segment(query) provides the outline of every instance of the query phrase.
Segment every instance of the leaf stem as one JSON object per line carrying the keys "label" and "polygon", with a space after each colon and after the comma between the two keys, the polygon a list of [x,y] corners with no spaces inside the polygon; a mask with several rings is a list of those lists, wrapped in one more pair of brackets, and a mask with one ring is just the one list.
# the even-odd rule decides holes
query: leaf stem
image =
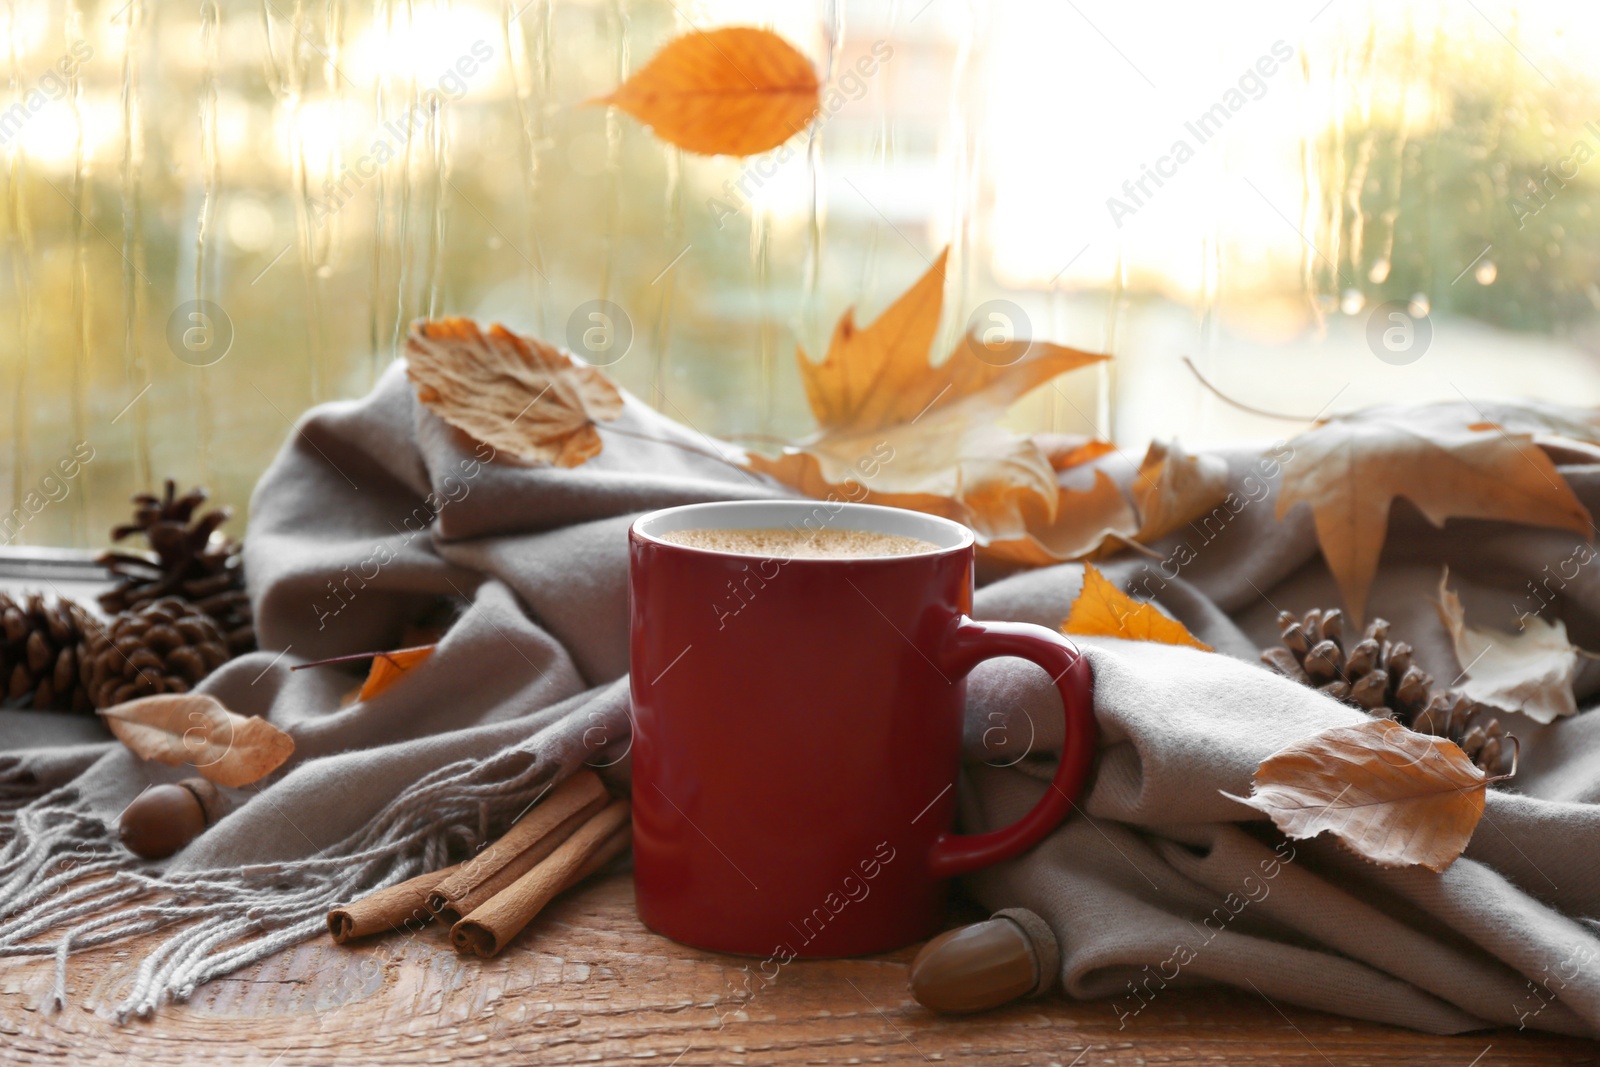
{"label": "leaf stem", "polygon": [[432,646],[425,645],[409,648],[363,652],[338,656],[296,665],[291,667],[291,671],[327,665],[366,660],[396,655],[401,653],[418,651]]}
{"label": "leaf stem", "polygon": [[1280,420],[1322,425],[1330,420],[1320,416],[1302,416],[1285,414],[1254,407],[1231,397],[1204,376],[1189,356],[1185,354],[1180,358],[1201,385],[1224,402],[1242,411],[1264,417]]}

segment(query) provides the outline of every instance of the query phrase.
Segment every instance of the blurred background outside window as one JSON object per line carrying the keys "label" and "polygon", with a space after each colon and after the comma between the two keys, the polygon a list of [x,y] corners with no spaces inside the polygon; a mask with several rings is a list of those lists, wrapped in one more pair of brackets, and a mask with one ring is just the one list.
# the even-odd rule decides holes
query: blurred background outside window
{"label": "blurred background outside window", "polygon": [[[1224,392],[1253,407],[1303,417],[1384,402],[1521,394],[1586,405],[1600,399],[1600,80],[1600,6],[1588,3],[1427,0],[1119,4],[1111,0],[738,0],[106,1],[14,0],[0,10],[8,84],[0,101],[4,245],[0,252],[0,501],[53,498],[8,544],[98,546],[132,494],[171,474],[243,509],[255,480],[308,405],[361,395],[396,357],[409,320],[448,313],[494,320],[586,353],[638,396],[702,431],[747,440],[802,436],[812,425],[794,363],[797,344],[817,358],[847,305],[869,321],[951,245],[941,356],[966,328],[999,329],[1115,354],[1114,364],[1063,377],[1017,406],[1015,428],[1106,435],[1135,457],[1152,436],[1198,444],[1291,434],[1305,424],[1248,415],[1204,390],[1184,358]],[[812,131],[753,160],[685,156],[616,111],[591,105],[678,33],[736,23],[775,28],[811,57],[828,84]],[[83,443],[94,453],[69,480],[59,474]]]}

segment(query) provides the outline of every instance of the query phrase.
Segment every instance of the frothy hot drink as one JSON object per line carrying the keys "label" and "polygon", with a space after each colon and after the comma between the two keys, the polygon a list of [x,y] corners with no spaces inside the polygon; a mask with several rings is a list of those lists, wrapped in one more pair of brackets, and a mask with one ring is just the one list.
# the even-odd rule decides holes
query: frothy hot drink
{"label": "frothy hot drink", "polygon": [[779,528],[709,528],[668,532],[661,535],[663,540],[676,544],[708,550],[773,558],[855,558],[920,554],[939,550],[937,544],[921,539],[871,531],[826,528],[818,530]]}

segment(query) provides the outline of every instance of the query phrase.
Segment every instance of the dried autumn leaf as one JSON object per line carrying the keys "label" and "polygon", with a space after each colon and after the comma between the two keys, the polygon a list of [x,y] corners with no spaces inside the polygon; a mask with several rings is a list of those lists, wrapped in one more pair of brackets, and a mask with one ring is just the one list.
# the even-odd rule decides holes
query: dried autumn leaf
{"label": "dried autumn leaf", "polygon": [[136,755],[174,766],[192,765],[204,778],[226,787],[240,787],[253,783],[280,767],[294,751],[295,744],[291,736],[259,717],[237,715],[209,695],[197,693],[155,695],[127,702],[99,711],[116,737]]}
{"label": "dried autumn leaf", "polygon": [[1041,504],[1036,499],[1023,502],[1023,516],[1026,529],[1022,536],[1006,540],[992,541],[982,549],[986,558],[1031,566],[1045,566],[1065,560],[1097,556],[1109,548],[1131,546],[1138,529],[1137,517],[1125,494],[1105,471],[1095,470],[1091,487],[1081,491],[1065,486],[1059,488],[1055,518],[1047,517]]}
{"label": "dried autumn leaf", "polygon": [[1496,429],[1515,434],[1543,435],[1590,443],[1600,443],[1600,416],[1594,410],[1540,402],[1475,401],[1469,405],[1452,403],[1429,406],[1422,411],[1440,418],[1453,414],[1458,422],[1464,420],[1473,424],[1468,428]]}
{"label": "dried autumn leaf", "polygon": [[1303,839],[1330,831],[1360,855],[1382,866],[1423,865],[1435,871],[1445,871],[1464,850],[1483,812],[1488,778],[1455,743],[1443,738],[1412,732],[1391,719],[1374,719],[1359,724],[1331,728],[1282,748],[1258,765],[1250,798],[1232,798],[1268,814],[1276,826],[1290,838]]}
{"label": "dried autumn leaf", "polygon": [[819,83],[812,65],[793,45],[767,29],[730,27],[686,34],[671,41],[618,89],[594,102],[615,105],[650,127],[663,140],[697,154],[747,156],[774,148],[805,128],[819,108]]}
{"label": "dried autumn leaf", "polygon": [[1407,411],[1385,408],[1334,420],[1292,439],[1293,458],[1284,464],[1276,514],[1280,519],[1300,502],[1310,505],[1324,558],[1338,583],[1349,615],[1361,620],[1386,534],[1391,503],[1397,495],[1409,499],[1435,526],[1452,517],[1492,519],[1568,529],[1588,537],[1593,520],[1546,455],[1526,434],[1440,429],[1409,417]]}
{"label": "dried autumn leaf", "polygon": [[1064,633],[1086,636],[1101,636],[1187,646],[1210,652],[1211,647],[1198,640],[1180,623],[1164,615],[1150,603],[1135,601],[1102,575],[1092,564],[1085,564],[1083,587],[1061,628]]}
{"label": "dried autumn leaf", "polygon": [[1449,573],[1447,567],[1440,580],[1438,614],[1452,638],[1454,650],[1466,676],[1454,686],[1476,701],[1501,710],[1521,712],[1539,723],[1549,723],[1560,717],[1577,713],[1573,684],[1578,665],[1578,650],[1568,641],[1564,623],[1559,619],[1528,618],[1521,633],[1494,632],[1468,627],[1459,597],[1447,588]]}
{"label": "dried autumn leaf", "polygon": [[1052,433],[1037,433],[1031,436],[1035,444],[1057,472],[1064,471],[1084,464],[1116,451],[1116,446],[1110,442],[1081,435],[1071,435]]}
{"label": "dried autumn leaf", "polygon": [[[1061,478],[1055,516],[1050,518],[1032,499],[1023,503],[1026,532],[1019,537],[987,543],[980,548],[985,558],[1034,566],[1069,560],[1102,559],[1128,548],[1158,558],[1146,545],[1211,512],[1230,495],[1227,462],[1218,456],[1188,454],[1176,444],[1151,443],[1126,495],[1104,471],[1095,470],[1092,485],[1080,490]],[[1068,471],[1117,450],[1108,442],[1043,435],[1033,436],[1057,472]]]}
{"label": "dried autumn leaf", "polygon": [[1129,490],[1141,518],[1136,540],[1146,543],[1156,540],[1208,513],[1222,503],[1229,493],[1229,469],[1226,461],[1219,456],[1187,454],[1177,442],[1152,441]]}
{"label": "dried autumn leaf", "polygon": [[1470,421],[1469,430],[1530,434],[1532,441],[1548,454],[1554,463],[1582,465],[1600,462],[1600,429],[1594,412],[1550,404],[1485,402],[1471,405],[1471,414],[1479,421]]}
{"label": "dried autumn leaf", "polygon": [[989,344],[968,336],[942,364],[930,366],[929,355],[940,316],[947,249],[921,278],[867,328],[857,328],[852,310],[841,316],[825,359],[815,363],[798,350],[799,369],[820,431],[774,459],[751,455],[748,466],[816,497],[836,492],[848,499],[912,508],[965,522],[986,542],[1023,537],[1031,513],[1054,522],[1059,497],[1054,469],[1035,443],[998,427],[998,420],[1015,400],[1055,376],[1108,357],[1041,342],[1019,340]]}
{"label": "dried autumn leaf", "polygon": [[377,654],[374,658],[367,678],[361,687],[357,699],[361,701],[371,700],[392,687],[405,673],[431,656],[437,645],[427,645]]}
{"label": "dried autumn leaf", "polygon": [[419,400],[442,419],[474,439],[529,462],[574,467],[599,453],[603,447],[595,423],[616,419],[623,409],[622,397],[613,383],[600,371],[543,342],[516,334],[495,323],[486,334],[469,318],[449,318],[413,322],[406,344],[407,374],[416,385]]}

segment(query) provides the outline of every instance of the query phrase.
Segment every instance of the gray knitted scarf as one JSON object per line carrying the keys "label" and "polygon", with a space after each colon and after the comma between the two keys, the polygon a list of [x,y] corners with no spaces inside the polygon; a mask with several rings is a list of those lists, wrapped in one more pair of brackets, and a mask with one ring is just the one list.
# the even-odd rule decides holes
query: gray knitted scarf
{"label": "gray knitted scarf", "polygon": [[[133,938],[140,960],[133,984],[113,1007],[125,1019],[322,932],[330,907],[470,854],[561,777],[587,761],[627,788],[627,526],[642,510],[695,501],[780,495],[778,488],[701,453],[721,448],[631,399],[599,457],[569,471],[486,461],[418,404],[398,367],[363,400],[322,406],[304,417],[255,491],[246,558],[262,651],[229,662],[202,686],[236,712],[266,716],[296,739],[294,759],[260,784],[226,793],[233,810],[168,862],[136,862],[115,840],[116,816],[144,787],[185,777],[184,770],[140,761],[83,717],[0,708],[0,954],[54,956],[55,979],[40,1001],[57,1007],[72,997],[73,954]],[[1175,957],[1188,961],[1170,981],[1249,983],[1271,998],[1442,1033],[1502,1023],[1600,1036],[1600,943],[1589,921],[1600,909],[1600,717],[1583,713],[1547,726],[1517,721],[1524,765],[1512,789],[1495,791],[1469,852],[1445,873],[1372,868],[1323,841],[1283,844],[1257,813],[1223,796],[1248,794],[1255,765],[1277,747],[1358,714],[1250,662],[1275,636],[1274,611],[1338,603],[1305,513],[1276,520],[1255,449],[1224,453],[1246,506],[1153,546],[1164,562],[1114,562],[1106,573],[1150,596],[1221,653],[1107,640],[1083,642],[1093,665],[1103,752],[1082,810],[1029,855],[970,879],[967,888],[992,908],[1027,906],[1056,929],[1063,989],[1135,1011],[1137,983]],[[1389,618],[1425,670],[1449,679],[1460,669],[1430,604],[1443,563],[1477,624],[1510,630],[1528,609],[1530,582],[1559,573],[1559,596],[1538,600],[1585,647],[1600,648],[1600,581],[1593,566],[1563,567],[1583,546],[1570,533],[1457,520],[1438,529],[1398,502],[1369,612]],[[1010,820],[1039,794],[1060,734],[1059,706],[1043,673],[1017,661],[992,661],[970,677],[963,821],[971,831]],[[447,602],[458,615],[434,656],[377,699],[341,706],[360,674],[335,667],[290,673],[293,663],[397,646],[403,626]],[[1057,626],[1081,585],[1081,568],[1068,564],[1004,575],[981,572],[976,614]],[[1566,459],[1561,471],[1592,511],[1600,507],[1600,466]],[[1125,484],[1134,464],[1117,452],[1095,464]],[[1575,686],[1581,708],[1592,701],[1600,673],[1588,667]],[[1270,894],[1234,907],[1271,862]],[[1416,417],[1478,421],[1475,413],[1429,410]]]}

